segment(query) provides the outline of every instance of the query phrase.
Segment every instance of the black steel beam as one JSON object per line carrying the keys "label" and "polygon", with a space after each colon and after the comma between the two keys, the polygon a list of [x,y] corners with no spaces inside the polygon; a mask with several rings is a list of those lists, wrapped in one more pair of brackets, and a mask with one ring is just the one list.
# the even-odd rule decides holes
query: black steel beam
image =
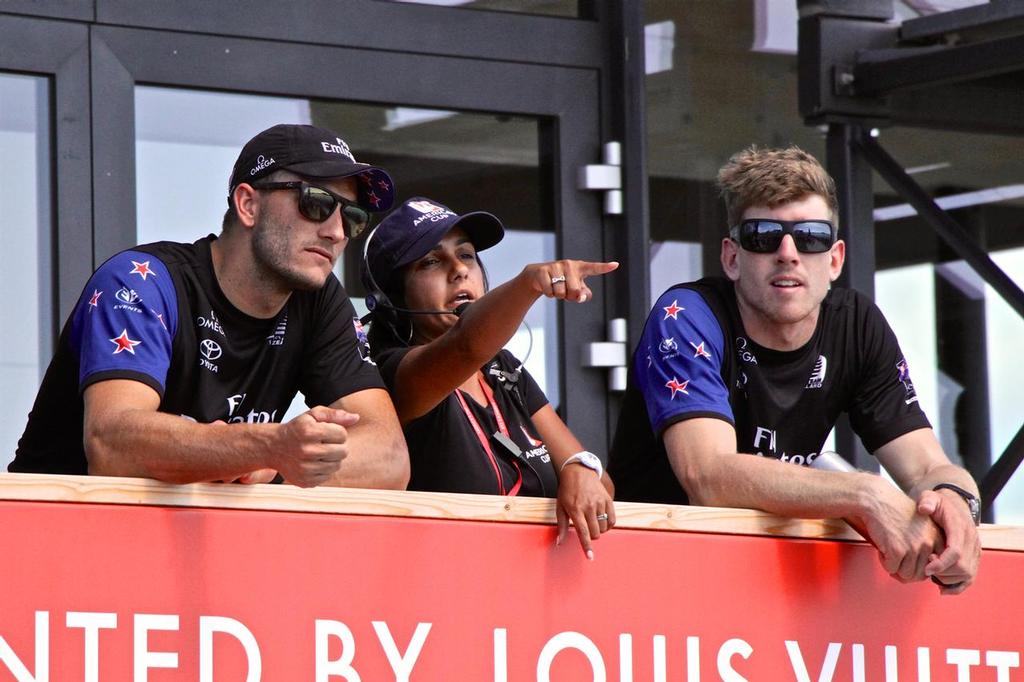
{"label": "black steel beam", "polygon": [[859,52],[852,74],[852,86],[855,94],[873,96],[901,89],[934,86],[980,79],[1024,69],[1024,34],[1015,36],[952,47],[897,48]]}
{"label": "black steel beam", "polygon": [[875,252],[875,239],[872,209],[874,198],[872,185],[871,168],[857,148],[855,141],[868,133],[856,125],[834,124],[829,126],[826,142],[826,168],[835,181],[837,190],[839,235],[846,243],[846,262],[837,284],[844,287],[853,288],[870,297],[874,298]]}
{"label": "black steel beam", "polygon": [[931,198],[873,138],[862,136],[854,141],[870,164],[897,193],[901,195],[953,250],[970,265],[989,285],[993,287],[1020,316],[1024,317],[1024,292],[991,259],[988,255],[964,229],[934,202]]}
{"label": "black steel beam", "polygon": [[960,83],[955,85],[900,91],[889,96],[887,110],[892,123],[898,125],[989,134],[1024,135],[1024,85],[1014,85],[1010,83],[996,83],[991,79],[985,81]]}
{"label": "black steel beam", "polygon": [[982,480],[979,486],[982,501],[986,506],[991,504],[997,497],[1024,459],[1024,426],[1022,426],[1001,455]]}
{"label": "black steel beam", "polygon": [[1024,4],[1016,0],[994,0],[987,3],[907,20],[903,22],[900,31],[901,41],[934,41],[954,34],[960,38],[993,33],[1004,35],[1010,30],[1020,32],[1024,27]]}
{"label": "black steel beam", "polygon": [[640,337],[650,303],[650,211],[647,172],[647,152],[644,125],[646,114],[643,4],[625,0],[601,3],[598,17],[608,28],[608,64],[603,85],[609,94],[604,94],[609,113],[603,139],[619,140],[622,145],[623,215],[605,217],[605,242],[608,253],[623,261],[623,266],[615,277],[605,279],[617,289],[615,295],[606,299],[606,305],[614,301],[615,307],[608,310],[608,318],[625,317],[628,321],[630,344]]}
{"label": "black steel beam", "polygon": [[888,115],[887,99],[858,95],[844,83],[852,83],[852,71],[857,61],[857,54],[863,50],[876,50],[894,47],[898,39],[898,28],[882,21],[857,19],[824,15],[801,16],[799,23],[798,46],[798,103],[800,112],[808,124],[815,125],[830,122],[858,120],[861,124],[876,125],[884,122]]}
{"label": "black steel beam", "polygon": [[[798,67],[799,81],[799,110],[808,125],[847,123],[870,127],[901,125],[998,134],[1024,134],[1024,49],[1019,42],[1024,29],[1000,34],[991,29],[984,37],[1000,41],[992,44],[953,42],[951,46],[933,47],[928,55],[913,47],[901,48],[901,27],[881,20],[868,11],[863,17],[851,12],[827,11],[811,0],[800,4]],[[994,61],[998,50],[1010,50],[1009,63],[1001,64]],[[872,61],[895,59],[893,73]],[[1000,8],[997,17],[1013,14],[1013,10]],[[1020,11],[1024,13],[1024,2],[1015,2]],[[879,90],[897,85],[901,87],[887,92]]]}
{"label": "black steel beam", "polygon": [[[875,238],[872,212],[873,200],[871,169],[853,142],[866,133],[856,125],[833,124],[829,128],[826,143],[826,168],[836,182],[839,233],[846,243],[846,260],[838,285],[855,289],[870,297],[874,298],[875,250]],[[836,424],[836,449],[859,469],[879,471],[879,463],[863,446],[853,430],[847,418]]]}
{"label": "black steel beam", "polygon": [[[304,0],[300,3],[275,0],[248,0],[244,3],[198,0],[96,0],[96,22],[116,26],[160,29],[225,36],[247,37],[314,45],[329,45],[394,52],[589,68],[601,68],[603,61],[600,23],[566,17],[534,16],[523,13],[486,11],[463,7],[447,7],[368,0]],[[381,69],[378,74],[391,74]]]}

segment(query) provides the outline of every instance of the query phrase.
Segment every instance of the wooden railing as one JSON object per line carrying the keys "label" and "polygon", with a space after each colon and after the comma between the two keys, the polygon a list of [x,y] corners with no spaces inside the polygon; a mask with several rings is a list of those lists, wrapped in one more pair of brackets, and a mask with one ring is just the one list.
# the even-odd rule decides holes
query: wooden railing
{"label": "wooden railing", "polygon": [[552,500],[452,494],[209,484],[174,486],[141,479],[0,474],[0,681],[101,680],[496,680],[898,680],[968,680],[972,666],[979,680],[1018,673],[1024,636],[1018,615],[1024,611],[1024,528],[983,525],[983,562],[976,584],[959,597],[941,597],[929,582],[902,584],[882,572],[875,551],[841,521],[793,520],[747,510],[617,503],[618,527],[595,543],[596,560],[587,561],[574,538],[555,548]]}

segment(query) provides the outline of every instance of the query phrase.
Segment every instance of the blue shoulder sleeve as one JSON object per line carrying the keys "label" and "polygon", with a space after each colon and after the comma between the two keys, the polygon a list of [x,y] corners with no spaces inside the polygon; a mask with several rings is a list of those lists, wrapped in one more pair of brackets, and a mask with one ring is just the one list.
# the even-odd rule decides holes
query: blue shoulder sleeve
{"label": "blue shoulder sleeve", "polygon": [[724,338],[720,324],[701,295],[690,289],[678,288],[667,291],[660,297],[648,318],[633,360],[634,375],[647,407],[652,429],[658,434],[673,423],[687,417],[714,416],[733,422],[733,415],[728,398],[728,390],[721,376],[724,348]]}
{"label": "blue shoulder sleeve", "polygon": [[142,381],[162,395],[171,358],[172,344],[178,321],[177,295],[170,274],[165,265],[152,255],[135,251],[124,251],[110,258],[91,277],[72,314],[70,343],[79,360],[79,389],[84,390],[89,384],[103,379],[124,378]]}

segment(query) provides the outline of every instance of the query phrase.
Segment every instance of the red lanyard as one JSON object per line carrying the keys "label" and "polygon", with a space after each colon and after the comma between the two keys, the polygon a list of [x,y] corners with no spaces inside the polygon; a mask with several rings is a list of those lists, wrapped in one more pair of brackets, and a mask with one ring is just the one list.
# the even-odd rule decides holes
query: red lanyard
{"label": "red lanyard", "polygon": [[[523,482],[523,475],[517,460],[513,458],[512,463],[517,473],[517,481],[511,490],[506,491],[498,463],[491,446],[490,440],[469,407],[460,389],[456,389],[455,393],[462,408],[480,443],[488,457],[496,474],[500,494],[514,496],[518,494]],[[510,439],[510,435],[504,418],[496,401],[492,390],[480,375],[476,376],[487,400],[492,407],[499,432]]]}

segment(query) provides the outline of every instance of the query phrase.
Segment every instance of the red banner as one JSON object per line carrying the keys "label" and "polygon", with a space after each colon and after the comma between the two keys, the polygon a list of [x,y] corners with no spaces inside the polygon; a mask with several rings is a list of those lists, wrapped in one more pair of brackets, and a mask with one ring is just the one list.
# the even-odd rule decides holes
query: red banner
{"label": "red banner", "polygon": [[316,682],[410,680],[513,682],[521,680],[675,682],[760,680],[926,682],[1024,679],[1019,657],[1024,645],[1024,553],[986,550],[977,584],[961,597],[940,597],[931,583],[901,585],[883,572],[871,547],[856,543],[616,529],[596,543],[596,560],[588,563],[575,542],[555,548],[552,526],[303,513],[0,501],[4,532],[0,536],[0,681],[184,680]]}

